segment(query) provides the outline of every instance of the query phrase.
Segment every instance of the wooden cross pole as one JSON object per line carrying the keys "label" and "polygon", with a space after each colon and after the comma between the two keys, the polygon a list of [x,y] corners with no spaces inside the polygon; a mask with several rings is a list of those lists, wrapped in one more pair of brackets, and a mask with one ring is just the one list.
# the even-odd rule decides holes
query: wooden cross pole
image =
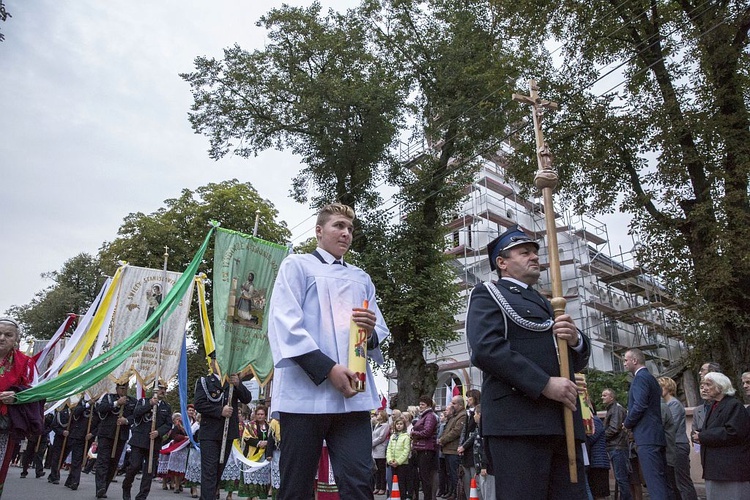
{"label": "wooden cross pole", "polygon": [[[557,107],[557,103],[540,99],[538,92],[538,87],[535,80],[529,80],[530,95],[512,94],[513,100],[532,106],[532,114],[537,150],[538,170],[535,176],[535,186],[542,192],[543,198],[549,261],[549,267],[552,284],[552,297],[551,301],[555,318],[565,313],[566,301],[563,297],[562,283],[553,200],[553,193],[557,185],[558,177],[552,165],[552,155],[544,139],[541,126],[544,113],[548,110],[555,111]],[[577,483],[576,447],[574,437],[572,410],[564,406],[564,421],[570,479],[571,483]],[[561,377],[570,378],[570,370],[567,341],[558,338],[557,343]]]}
{"label": "wooden cross pole", "polygon": [[[158,331],[157,352],[153,397],[157,398],[157,403],[152,410],[152,415],[151,432],[156,431],[157,425],[158,408],[161,398],[158,397],[158,390],[160,378],[160,370],[162,346],[162,336],[164,327],[161,325]],[[169,255],[168,250],[168,246],[165,247],[163,270],[162,302],[166,296],[167,286],[167,268]],[[148,469],[149,474],[153,473],[153,466],[155,442],[155,438],[150,438]]]}

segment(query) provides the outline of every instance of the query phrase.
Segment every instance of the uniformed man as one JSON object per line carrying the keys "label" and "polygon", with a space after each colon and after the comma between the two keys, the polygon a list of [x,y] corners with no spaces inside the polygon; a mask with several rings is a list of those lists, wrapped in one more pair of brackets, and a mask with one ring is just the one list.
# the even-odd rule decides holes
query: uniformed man
{"label": "uniformed man", "polygon": [[81,398],[72,411],[72,419],[68,431],[67,448],[71,454],[71,462],[68,476],[64,485],[72,490],[77,490],[79,485],[81,472],[86,448],[86,442],[90,442],[93,437],[92,430],[96,432],[96,424],[93,420],[92,408],[90,403]]}
{"label": "uniformed man", "polygon": [[[574,373],[586,367],[590,352],[589,341],[576,327],[571,317],[565,314],[553,319],[553,311],[549,301],[532,288],[540,277],[539,245],[515,225],[488,244],[491,270],[497,270],[500,278],[497,282],[477,285],[472,291],[467,313],[466,332],[472,351],[472,363],[484,372],[482,392],[482,433],[486,440],[495,474],[496,488],[504,497],[539,500],[555,498],[569,500],[586,498],[580,443],[576,446],[578,481],[574,484],[569,478],[563,407],[573,410],[575,438],[582,442],[585,437]],[[565,339],[568,343],[571,372],[569,378],[561,377],[556,338]]]}
{"label": "uniformed man", "polygon": [[42,434],[29,436],[27,446],[22,459],[22,469],[21,478],[27,477],[29,467],[33,464],[36,474],[36,478],[43,477],[46,473],[44,470],[44,457],[48,447],[49,439],[49,434],[52,429],[52,423],[55,416],[53,412],[45,415],[44,424],[44,430]]}
{"label": "uniformed man", "polygon": [[61,408],[57,408],[52,419],[51,428],[54,433],[52,445],[50,447],[48,457],[50,464],[50,473],[48,477],[48,482],[59,485],[60,475],[61,456],[64,460],[64,458],[68,451],[67,440],[64,438],[69,434],[68,430],[71,420],[70,415],[70,411],[66,402]]}
{"label": "uniformed man", "polygon": [[109,486],[116,473],[118,462],[129,436],[130,426],[133,422],[133,414],[137,401],[134,397],[127,395],[128,387],[128,379],[116,382],[116,393],[106,394],[99,402],[96,407],[96,411],[100,420],[97,437],[97,458],[94,466],[95,470],[96,498],[107,498],[106,494]]}
{"label": "uniformed man", "polygon": [[[166,393],[167,387],[165,382],[159,381],[155,394],[150,398],[143,398],[138,401],[133,411],[133,424],[131,428],[131,437],[129,441],[131,448],[130,460],[122,487],[123,491],[123,500],[131,500],[131,487],[137,474],[143,470],[139,493],[135,496],[136,500],[145,500],[148,496],[158,463],[158,455],[162,445],[162,438],[171,428],[172,422],[171,418],[172,414],[171,408],[163,399]],[[149,451],[153,442],[152,469],[148,469]],[[153,418],[155,408],[156,416],[155,425]]]}
{"label": "uniformed man", "polygon": [[[194,405],[197,412],[201,414],[199,437],[201,456],[201,500],[214,500],[218,490],[218,484],[232,446],[232,442],[239,437],[238,406],[240,402],[247,404],[251,402],[252,396],[248,389],[243,385],[236,374],[230,376],[229,381],[222,384],[218,375],[219,371],[214,358],[212,364],[213,374],[201,378],[196,381]],[[229,423],[223,462],[220,457],[225,422],[228,417]],[[234,387],[232,401],[228,397],[230,382]]]}

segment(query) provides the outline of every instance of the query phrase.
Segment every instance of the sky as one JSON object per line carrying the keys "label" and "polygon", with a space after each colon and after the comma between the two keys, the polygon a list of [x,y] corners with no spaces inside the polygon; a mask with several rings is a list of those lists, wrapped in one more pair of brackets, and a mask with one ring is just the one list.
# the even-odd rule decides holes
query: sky
{"label": "sky", "polygon": [[[113,240],[124,218],[132,212],[150,213],[163,206],[164,199],[178,197],[183,188],[194,189],[205,184],[235,178],[252,184],[261,196],[271,201],[292,232],[292,241],[296,244],[313,235],[314,219],[311,210],[289,199],[291,180],[300,168],[299,159],[287,152],[267,151],[251,159],[228,157],[215,162],[208,157],[208,139],[193,132],[186,116],[193,101],[188,84],[177,75],[194,70],[193,59],[198,56],[222,57],[222,50],[237,43],[247,51],[264,47],[266,30],[254,25],[261,15],[283,3],[279,1],[218,0],[211,2],[188,0],[161,0],[157,2],[112,0],[4,0],[11,17],[0,28],[6,39],[0,43],[0,171],[2,175],[0,264],[6,285],[0,288],[0,311],[30,302],[36,293],[52,283],[39,277],[43,273],[60,269],[65,261],[84,251],[95,255],[103,242]],[[321,0],[322,7],[342,10],[357,5],[357,0]],[[311,2],[287,1],[290,5],[307,5]]]}
{"label": "sky", "polygon": [[[4,194],[0,199],[0,233],[5,241],[0,246],[0,261],[6,286],[0,288],[0,313],[12,305],[28,304],[36,292],[52,283],[39,277],[41,273],[60,269],[65,261],[84,251],[95,255],[102,243],[113,239],[124,218],[131,212],[150,213],[163,206],[163,200],[179,196],[181,190],[234,178],[251,183],[262,196],[273,203],[292,232],[295,243],[313,235],[312,211],[288,198],[291,180],[300,167],[299,160],[290,154],[271,150],[251,159],[232,157],[213,162],[207,155],[208,139],[193,132],[186,116],[193,101],[188,84],[177,75],[194,70],[193,59],[198,56],[222,57],[222,50],[236,43],[248,50],[264,47],[266,30],[255,25],[260,16],[283,2],[277,1],[218,0],[211,2],[188,0],[133,1],[113,0],[104,1],[4,0],[12,17],[0,25],[5,41],[0,43],[0,169]],[[351,0],[321,1],[322,7],[343,10],[357,3]],[[290,5],[305,5],[311,2],[287,1]]]}

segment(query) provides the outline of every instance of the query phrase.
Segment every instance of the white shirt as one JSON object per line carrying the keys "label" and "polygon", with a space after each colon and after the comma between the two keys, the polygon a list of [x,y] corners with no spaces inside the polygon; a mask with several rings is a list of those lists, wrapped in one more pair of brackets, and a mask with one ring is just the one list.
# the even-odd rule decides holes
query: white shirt
{"label": "white shirt", "polygon": [[[275,283],[270,303],[269,320],[269,339],[274,362],[273,393],[271,411],[310,414],[368,411],[381,406],[369,363],[367,369],[367,390],[347,399],[327,380],[316,386],[301,367],[291,358],[318,350],[340,364],[348,366],[349,336],[352,308],[362,306],[364,300],[368,301],[369,307],[376,315],[375,333],[380,343],[390,334],[375,299],[375,288],[368,274],[355,266],[325,265],[313,254],[292,254],[282,261]],[[383,361],[380,348],[368,350],[368,355],[380,365]],[[328,262],[333,262],[333,256],[319,248],[318,253]]]}

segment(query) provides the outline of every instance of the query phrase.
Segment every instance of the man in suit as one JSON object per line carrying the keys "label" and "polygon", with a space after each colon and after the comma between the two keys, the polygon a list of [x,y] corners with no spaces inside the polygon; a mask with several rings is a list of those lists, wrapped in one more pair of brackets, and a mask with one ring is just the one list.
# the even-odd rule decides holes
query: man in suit
{"label": "man in suit", "polygon": [[634,348],[626,351],[624,358],[624,366],[634,377],[630,388],[628,400],[628,413],[622,426],[632,430],[637,449],[638,458],[650,497],[655,500],[667,500],[670,496],[666,475],[666,440],[661,411],[661,389],[656,379],[645,367],[645,355],[640,349]]}
{"label": "man in suit", "polygon": [[383,360],[378,345],[389,333],[376,301],[374,284],[365,271],[343,260],[352,242],[355,215],[352,208],[335,202],[320,209],[316,223],[317,249],[311,254],[291,254],[282,262],[274,286],[270,304],[269,337],[274,363],[272,414],[278,414],[283,435],[280,446],[280,481],[279,500],[304,500],[313,498],[313,483],[324,439],[326,441],[341,498],[349,500],[370,500],[374,496],[370,481],[373,461],[370,410],[380,407],[380,401],[369,364],[366,365],[364,390],[360,392],[353,388],[359,377],[348,366],[350,327],[355,323],[367,340],[367,355],[380,364]]}
{"label": "man in suit", "polygon": [[[240,402],[247,404],[251,402],[252,396],[248,389],[243,385],[236,374],[230,376],[228,382],[222,383],[218,375],[219,371],[214,357],[212,361],[212,374],[201,378],[196,381],[194,401],[195,410],[201,415],[199,438],[201,453],[201,500],[214,500],[218,491],[219,482],[232,446],[233,441],[239,437],[238,406]],[[224,460],[220,462],[220,456],[224,429],[226,420],[229,419],[228,429],[224,454]],[[229,389],[231,383],[234,387],[231,402],[229,398]]]}
{"label": "man in suit", "polygon": [[[139,493],[135,496],[136,500],[146,500],[150,491],[152,480],[157,471],[159,451],[162,445],[162,438],[172,428],[172,411],[170,405],[163,400],[166,393],[167,387],[165,382],[159,381],[157,388],[151,398],[143,398],[138,401],[133,411],[133,424],[131,428],[132,433],[129,443],[131,447],[130,458],[123,484],[123,500],[131,500],[131,488],[136,475],[142,472],[142,476]],[[150,456],[152,456],[152,467],[150,471],[148,465]],[[153,442],[153,455],[149,454]],[[157,417],[154,422],[154,409]]]}
{"label": "man in suit", "polygon": [[[586,495],[580,443],[576,446],[578,482],[570,482],[563,412],[565,406],[574,412],[574,431],[576,440],[582,442],[585,438],[574,374],[586,367],[590,352],[589,340],[577,329],[570,315],[563,314],[554,319],[551,303],[530,287],[539,280],[540,268],[538,255],[539,245],[514,225],[487,246],[491,270],[497,270],[500,279],[496,283],[479,284],[471,292],[465,329],[472,350],[471,361],[484,372],[482,434],[486,441],[495,475],[496,488],[507,498],[535,500],[550,499],[585,499]],[[569,378],[561,377],[556,338],[567,340],[571,371]]]}
{"label": "man in suit", "polygon": [[116,383],[116,392],[105,395],[96,406],[96,411],[100,420],[97,438],[97,456],[95,464],[96,498],[107,498],[107,490],[116,473],[118,462],[129,436],[129,427],[133,422],[133,414],[137,401],[134,397],[127,395],[128,387],[128,379]]}

